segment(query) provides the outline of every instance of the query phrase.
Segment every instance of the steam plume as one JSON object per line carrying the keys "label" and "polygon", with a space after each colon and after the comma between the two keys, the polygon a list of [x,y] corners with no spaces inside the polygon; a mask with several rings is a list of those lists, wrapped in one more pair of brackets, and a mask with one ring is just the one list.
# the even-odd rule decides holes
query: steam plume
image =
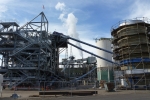
{"label": "steam plume", "polygon": [[[79,40],[79,35],[76,30],[76,25],[78,20],[74,15],[73,13],[69,13],[66,19],[64,16],[65,16],[65,4],[63,3],[58,2],[56,6],[55,7],[56,11],[57,10],[63,11],[62,12],[59,17],[59,18],[66,26],[68,30],[68,33],[70,36]],[[81,49],[82,47],[79,42],[76,42],[76,45],[80,47]],[[79,53],[81,57],[83,57],[83,53],[80,49],[79,52]]]}

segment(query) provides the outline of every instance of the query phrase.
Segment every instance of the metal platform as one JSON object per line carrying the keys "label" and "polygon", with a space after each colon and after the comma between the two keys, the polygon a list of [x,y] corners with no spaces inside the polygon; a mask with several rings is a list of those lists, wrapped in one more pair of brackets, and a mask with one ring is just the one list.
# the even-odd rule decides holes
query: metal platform
{"label": "metal platform", "polygon": [[39,95],[53,95],[58,96],[56,95],[69,96],[67,95],[76,96],[87,96],[91,95],[98,94],[98,91],[94,90],[74,90],[72,91],[41,91],[40,90]]}

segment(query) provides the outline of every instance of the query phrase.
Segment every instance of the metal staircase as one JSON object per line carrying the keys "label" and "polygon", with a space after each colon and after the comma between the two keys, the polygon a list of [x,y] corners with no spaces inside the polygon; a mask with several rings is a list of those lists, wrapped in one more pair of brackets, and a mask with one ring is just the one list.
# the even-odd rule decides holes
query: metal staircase
{"label": "metal staircase", "polygon": [[15,87],[17,86],[21,83],[28,79],[29,78],[25,77],[24,78],[18,81],[15,81],[15,84],[14,83],[11,87],[12,89],[15,85]]}
{"label": "metal staircase", "polygon": [[29,43],[31,42],[28,43],[24,46],[20,47],[22,48],[16,48],[11,55],[10,53],[10,56],[13,56],[17,54],[26,49],[34,44],[35,43]]}
{"label": "metal staircase", "polygon": [[31,67],[35,66],[35,64],[29,60],[27,60],[23,57],[20,55],[15,56],[17,59],[25,65],[29,67],[30,67],[33,66]]}

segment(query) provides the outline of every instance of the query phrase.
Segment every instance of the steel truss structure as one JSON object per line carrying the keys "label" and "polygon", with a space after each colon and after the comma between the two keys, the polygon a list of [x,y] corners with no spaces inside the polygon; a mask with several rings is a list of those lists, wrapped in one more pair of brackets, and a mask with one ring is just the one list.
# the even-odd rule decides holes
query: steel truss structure
{"label": "steel truss structure", "polygon": [[48,32],[48,21],[43,12],[42,12],[32,20],[21,27],[15,22],[1,22],[0,25],[1,29],[0,30],[0,54],[2,55],[1,72],[4,73],[4,81],[9,81],[10,83],[10,87],[28,85],[34,87],[39,87],[42,81],[46,81],[56,79],[56,77],[58,81],[62,79],[57,75],[58,64],[59,60],[59,48],[62,47],[67,47],[67,45],[63,42],[66,40],[60,39],[62,38],[56,35],[51,36]]}
{"label": "steel truss structure", "polygon": [[68,60],[67,58],[62,60],[62,62],[58,63],[64,67],[59,69],[62,70],[59,72],[62,72],[66,79],[67,77],[67,80],[71,80],[78,79],[78,81],[85,80],[90,82],[94,82],[96,81],[96,77],[97,73],[96,70],[91,71],[92,69],[96,67],[96,59],[95,57],[91,57],[79,59],[73,59],[75,58],[74,56],[70,56]]}

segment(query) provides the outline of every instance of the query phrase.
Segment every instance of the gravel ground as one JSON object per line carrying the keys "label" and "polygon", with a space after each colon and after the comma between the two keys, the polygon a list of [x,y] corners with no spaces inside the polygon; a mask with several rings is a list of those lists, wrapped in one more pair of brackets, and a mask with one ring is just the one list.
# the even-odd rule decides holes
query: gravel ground
{"label": "gravel ground", "polygon": [[150,100],[150,90],[118,90],[115,92],[107,92],[104,90],[98,90],[98,94],[91,96],[55,96],[57,97],[53,96],[48,96],[32,97],[28,97],[32,95],[38,96],[39,91],[17,91],[7,90],[3,90],[2,95],[2,97],[0,97],[0,100],[14,100],[14,99],[10,97],[13,93],[16,93],[22,97],[18,98],[20,100],[68,100],[72,99],[73,100],[78,100],[76,99],[81,100],[143,100],[141,99],[146,100]]}

